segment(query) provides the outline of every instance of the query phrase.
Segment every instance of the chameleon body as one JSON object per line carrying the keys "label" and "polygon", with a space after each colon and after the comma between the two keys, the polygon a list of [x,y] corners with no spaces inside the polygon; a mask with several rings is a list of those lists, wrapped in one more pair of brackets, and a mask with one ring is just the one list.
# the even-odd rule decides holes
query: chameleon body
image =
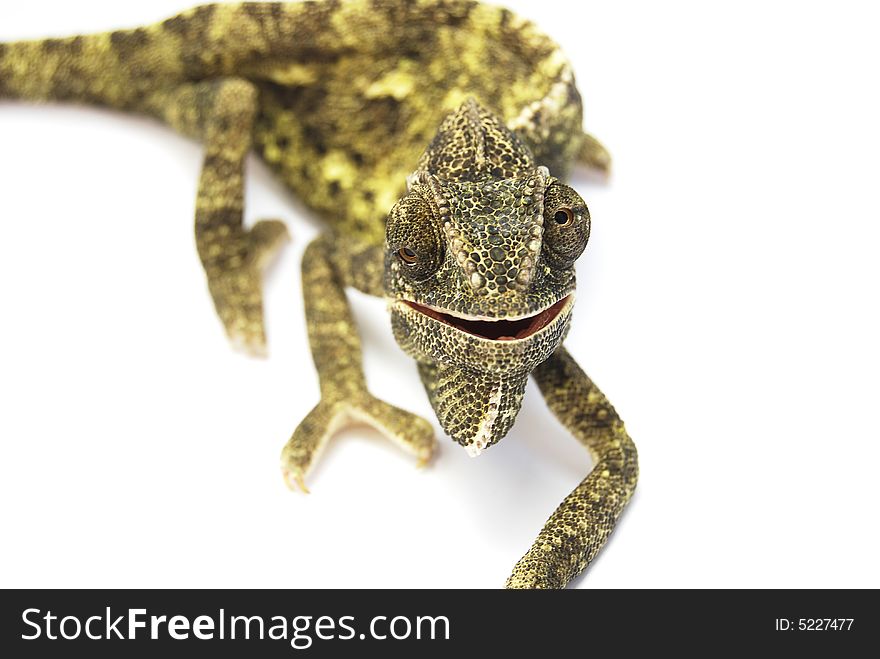
{"label": "chameleon body", "polygon": [[194,220],[196,243],[216,309],[232,342],[253,353],[265,350],[260,270],[288,235],[284,224],[274,219],[243,226],[243,162],[253,148],[280,178],[326,221],[326,230],[307,247],[302,266],[308,334],[321,388],[321,400],[296,429],[281,455],[286,483],[305,490],[304,479],[321,448],[337,429],[352,421],[368,422],[425,463],[435,447],[429,422],[380,400],[366,390],[358,334],[344,293],[347,285],[388,299],[395,339],[417,362],[428,396],[445,431],[474,456],[501,439],[513,425],[530,372],[555,415],[593,454],[595,468],[560,505],[508,579],[507,587],[563,588],[599,551],[633,492],[637,481],[637,452],[614,409],[563,348],[575,293],[574,263],[589,238],[589,211],[578,194],[562,182],[576,160],[603,171],[610,164],[606,150],[581,129],[582,107],[571,68],[558,46],[529,22],[508,11],[467,0],[328,0],[302,3],[257,3],[201,6],[152,26],[85,36],[0,44],[0,98],[88,103],[153,116],[206,146]]}

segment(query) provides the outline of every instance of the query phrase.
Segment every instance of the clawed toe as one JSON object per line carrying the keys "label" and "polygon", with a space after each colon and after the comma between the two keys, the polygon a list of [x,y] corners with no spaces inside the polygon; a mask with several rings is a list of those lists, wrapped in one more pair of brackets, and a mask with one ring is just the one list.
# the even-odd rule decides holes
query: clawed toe
{"label": "clawed toe", "polygon": [[291,469],[282,469],[282,473],[285,483],[290,490],[296,492],[301,492],[308,495],[310,492],[305,483],[303,475],[298,469],[293,468]]}
{"label": "clawed toe", "polygon": [[435,442],[433,428],[430,423],[418,416],[379,400],[364,392],[350,400],[333,402],[324,400],[314,407],[296,429],[282,451],[281,462],[282,474],[289,489],[309,493],[304,480],[316,457],[332,435],[346,426],[362,422],[374,428],[416,457],[418,467],[425,467],[432,457]]}

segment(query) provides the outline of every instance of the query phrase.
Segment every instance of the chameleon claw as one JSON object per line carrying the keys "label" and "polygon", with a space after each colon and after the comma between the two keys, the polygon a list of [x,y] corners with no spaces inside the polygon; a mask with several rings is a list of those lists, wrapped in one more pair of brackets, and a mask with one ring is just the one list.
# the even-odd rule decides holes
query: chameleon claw
{"label": "chameleon claw", "polygon": [[303,493],[308,494],[311,492],[307,487],[301,474],[295,474],[294,478],[296,482],[301,489]]}
{"label": "chameleon claw", "polygon": [[425,451],[418,455],[416,465],[417,469],[423,469],[427,467],[430,463],[433,456],[433,445],[428,449],[430,450]]}
{"label": "chameleon claw", "polygon": [[290,490],[294,492],[301,491],[301,492],[309,495],[310,491],[305,484],[302,474],[298,472],[293,472],[285,469],[283,472],[283,477],[285,484],[288,488]]}
{"label": "chameleon claw", "polygon": [[249,357],[260,358],[265,359],[268,355],[267,347],[262,335],[254,336],[249,336],[240,333],[238,334],[228,333],[229,340],[233,349]]}

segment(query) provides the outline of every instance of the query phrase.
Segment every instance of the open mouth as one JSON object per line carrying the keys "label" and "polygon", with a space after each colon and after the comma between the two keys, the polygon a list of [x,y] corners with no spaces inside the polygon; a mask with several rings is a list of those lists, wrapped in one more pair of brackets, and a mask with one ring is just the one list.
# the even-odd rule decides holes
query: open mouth
{"label": "open mouth", "polygon": [[438,321],[470,334],[486,339],[497,341],[510,341],[527,338],[549,325],[560,313],[568,301],[570,296],[566,296],[549,307],[533,315],[515,320],[472,320],[426,307],[410,301],[405,301],[411,308]]}

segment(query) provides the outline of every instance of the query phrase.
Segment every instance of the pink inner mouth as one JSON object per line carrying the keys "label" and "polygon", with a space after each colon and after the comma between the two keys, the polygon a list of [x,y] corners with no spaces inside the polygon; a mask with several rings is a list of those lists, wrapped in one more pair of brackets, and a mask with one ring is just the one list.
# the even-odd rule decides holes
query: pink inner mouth
{"label": "pink inner mouth", "polygon": [[548,325],[558,316],[568,299],[568,295],[551,306],[534,315],[516,320],[470,320],[442,312],[411,302],[406,302],[410,307],[427,316],[465,332],[482,338],[499,341],[508,341],[526,338],[536,333]]}

